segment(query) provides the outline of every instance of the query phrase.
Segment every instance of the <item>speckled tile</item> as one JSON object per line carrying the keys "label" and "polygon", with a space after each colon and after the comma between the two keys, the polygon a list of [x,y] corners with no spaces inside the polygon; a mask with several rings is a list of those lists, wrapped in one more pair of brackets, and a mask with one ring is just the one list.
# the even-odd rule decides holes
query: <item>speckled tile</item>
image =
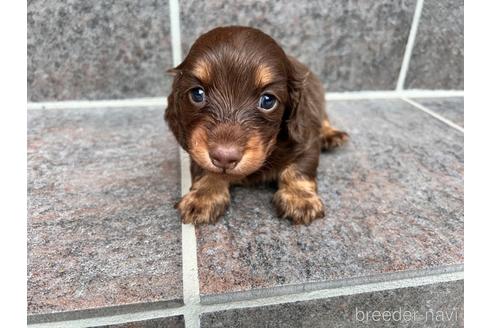
{"label": "speckled tile", "polygon": [[436,113],[451,121],[459,126],[464,127],[464,97],[450,97],[448,98],[417,98],[413,100]]}
{"label": "speckled tile", "polygon": [[200,289],[203,302],[220,302],[229,299],[249,298],[248,293],[273,294],[288,290],[304,290],[312,286],[332,286],[354,278],[360,280],[397,273],[415,275],[414,270],[431,271],[462,265],[463,254],[463,134],[400,100],[330,101],[328,108],[335,125],[349,132],[352,140],[346,147],[335,152],[322,154],[318,171],[318,190],[326,206],[326,217],[307,226],[294,226],[286,220],[278,219],[271,203],[273,189],[236,187],[232,191],[232,203],[224,218],[216,225],[202,226],[197,230]]}
{"label": "speckled tile", "polygon": [[260,327],[279,328],[296,328],[300,327],[319,328],[331,327],[346,328],[378,327],[419,328],[454,328],[463,327],[464,323],[463,281],[457,281],[423,286],[368,293],[302,302],[291,303],[262,307],[257,307],[201,314],[201,328],[233,327],[238,328]]}
{"label": "speckled tile", "polygon": [[423,9],[405,83],[405,88],[416,89],[449,89],[462,90],[464,87],[464,4],[463,0],[445,0],[443,1],[424,1]]}
{"label": "speckled tile", "polygon": [[94,328],[153,328],[185,328],[184,316],[174,316],[176,317],[171,317],[154,319],[142,321],[129,322],[129,323],[104,326],[94,326]]}
{"label": "speckled tile", "polygon": [[245,25],[259,28],[271,35],[282,45],[287,53],[295,56],[310,67],[323,80],[328,91],[371,90],[395,89],[415,6],[415,0],[347,1],[313,1],[309,0],[293,1],[282,0],[278,1],[260,1],[252,0],[238,1],[216,0],[209,1],[189,0],[181,0],[180,4],[181,16],[181,31],[184,55],[199,35],[215,27],[223,25]]}
{"label": "speckled tile", "polygon": [[167,0],[118,1],[106,0],[97,1],[71,0],[29,0],[27,6],[27,46],[28,60],[27,65],[28,101],[37,101],[92,99],[104,99],[166,96],[170,86],[170,78],[165,73],[172,65],[168,4]]}
{"label": "speckled tile", "polygon": [[181,242],[181,224],[173,205],[179,198],[180,192],[178,147],[162,118],[164,108],[129,108],[125,109],[33,110],[28,112],[28,291],[27,298],[29,315],[57,314],[69,319],[71,313],[79,317],[111,307],[111,314],[117,313],[122,309],[138,308],[144,302],[156,302],[160,308],[182,304]]}

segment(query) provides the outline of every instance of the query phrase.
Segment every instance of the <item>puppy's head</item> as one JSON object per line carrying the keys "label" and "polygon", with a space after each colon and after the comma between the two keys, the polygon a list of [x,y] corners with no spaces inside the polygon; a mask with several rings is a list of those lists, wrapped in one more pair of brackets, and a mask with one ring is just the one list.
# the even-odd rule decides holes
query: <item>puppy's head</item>
{"label": "puppy's head", "polygon": [[292,106],[294,79],[291,64],[283,51],[271,37],[256,29],[244,27],[220,27],[202,35],[193,45],[183,63],[171,71],[174,76],[172,91],[168,99],[168,107],[166,111],[166,119],[181,146],[189,153],[194,161],[204,169],[214,173],[240,177],[248,175],[259,169],[264,163],[274,146],[283,121]]}

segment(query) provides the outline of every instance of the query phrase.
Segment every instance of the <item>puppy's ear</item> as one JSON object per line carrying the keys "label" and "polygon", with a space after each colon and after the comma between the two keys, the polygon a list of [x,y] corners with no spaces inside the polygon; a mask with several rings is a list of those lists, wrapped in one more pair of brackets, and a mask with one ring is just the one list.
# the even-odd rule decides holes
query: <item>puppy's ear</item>
{"label": "puppy's ear", "polygon": [[164,117],[179,144],[186,149],[186,142],[185,133],[181,118],[180,119],[179,103],[178,98],[179,100],[180,92],[178,86],[178,82],[181,77],[181,71],[179,67],[175,68],[166,71],[174,77],[171,94],[167,97],[168,103]]}
{"label": "puppy's ear", "polygon": [[172,68],[167,70],[166,73],[167,73],[173,77],[176,77],[179,73],[180,75],[181,71],[180,69],[176,67],[177,68]]}
{"label": "puppy's ear", "polygon": [[310,109],[306,93],[306,84],[309,73],[308,69],[294,58],[288,57],[290,65],[288,85],[289,97],[289,106],[287,109],[286,114],[287,128],[290,138],[297,142],[301,142],[306,139],[308,134],[312,133],[312,125],[310,125],[311,118],[309,113]]}

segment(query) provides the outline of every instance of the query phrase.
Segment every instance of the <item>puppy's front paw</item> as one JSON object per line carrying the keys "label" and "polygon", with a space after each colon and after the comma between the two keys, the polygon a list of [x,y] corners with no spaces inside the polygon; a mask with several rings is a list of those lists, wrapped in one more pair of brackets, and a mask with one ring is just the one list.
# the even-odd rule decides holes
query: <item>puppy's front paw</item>
{"label": "puppy's front paw", "polygon": [[215,223],[218,219],[225,211],[229,203],[230,198],[228,193],[206,193],[202,190],[192,190],[181,199],[176,205],[182,219],[182,222],[186,224],[206,224]]}
{"label": "puppy's front paw", "polygon": [[349,135],[345,132],[336,129],[332,127],[327,120],[322,122],[321,137],[320,135],[321,142],[321,146],[322,150],[331,150],[335,148],[339,147],[346,143],[349,139]]}
{"label": "puppy's front paw", "polygon": [[292,191],[280,189],[275,194],[273,200],[275,206],[280,217],[291,219],[294,224],[310,224],[313,220],[324,217],[324,206],[318,195],[314,193],[300,194]]}
{"label": "puppy's front paw", "polygon": [[323,150],[331,150],[335,148],[339,147],[346,143],[349,139],[349,135],[345,132],[339,130],[333,129],[328,133],[326,133],[322,135],[321,140],[321,145]]}

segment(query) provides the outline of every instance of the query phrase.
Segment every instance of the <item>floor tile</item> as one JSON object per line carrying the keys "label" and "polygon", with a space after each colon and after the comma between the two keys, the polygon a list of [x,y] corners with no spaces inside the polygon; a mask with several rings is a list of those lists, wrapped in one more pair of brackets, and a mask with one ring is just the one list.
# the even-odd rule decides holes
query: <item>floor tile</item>
{"label": "floor tile", "polygon": [[201,319],[201,328],[231,327],[240,328],[246,327],[293,328],[303,327],[318,328],[332,327],[343,328],[382,327],[443,328],[454,328],[463,327],[463,281],[457,281],[423,286],[382,291],[301,302],[289,303],[270,306],[240,309],[202,314]]}
{"label": "floor tile", "polygon": [[440,115],[454,123],[464,128],[464,97],[450,97],[448,98],[418,98],[413,100],[434,112]]}
{"label": "floor tile", "polygon": [[154,319],[146,320],[142,321],[130,322],[123,324],[119,324],[104,326],[97,326],[97,328],[185,328],[184,316],[176,316],[172,317]]}
{"label": "floor tile", "polygon": [[181,224],[173,205],[179,198],[180,192],[178,147],[163,120],[163,108],[128,108],[124,109],[33,110],[28,113],[28,314],[47,314],[68,311],[92,311],[106,307],[129,306],[136,303],[159,302],[161,307],[182,304],[181,241]]}
{"label": "floor tile", "polygon": [[224,218],[216,225],[202,226],[197,229],[198,255],[200,290],[203,302],[213,302],[250,297],[256,293],[279,293],[283,290],[304,290],[314,285],[331,286],[353,279],[377,278],[381,274],[410,273],[414,270],[443,270],[451,266],[459,266],[463,261],[463,134],[427,114],[400,100],[332,101],[327,107],[336,127],[347,130],[352,139],[346,147],[331,153],[322,153],[318,175],[318,189],[326,207],[326,217],[307,226],[294,226],[285,220],[277,219],[271,201],[274,190],[268,187],[238,188],[232,189],[232,203]]}

